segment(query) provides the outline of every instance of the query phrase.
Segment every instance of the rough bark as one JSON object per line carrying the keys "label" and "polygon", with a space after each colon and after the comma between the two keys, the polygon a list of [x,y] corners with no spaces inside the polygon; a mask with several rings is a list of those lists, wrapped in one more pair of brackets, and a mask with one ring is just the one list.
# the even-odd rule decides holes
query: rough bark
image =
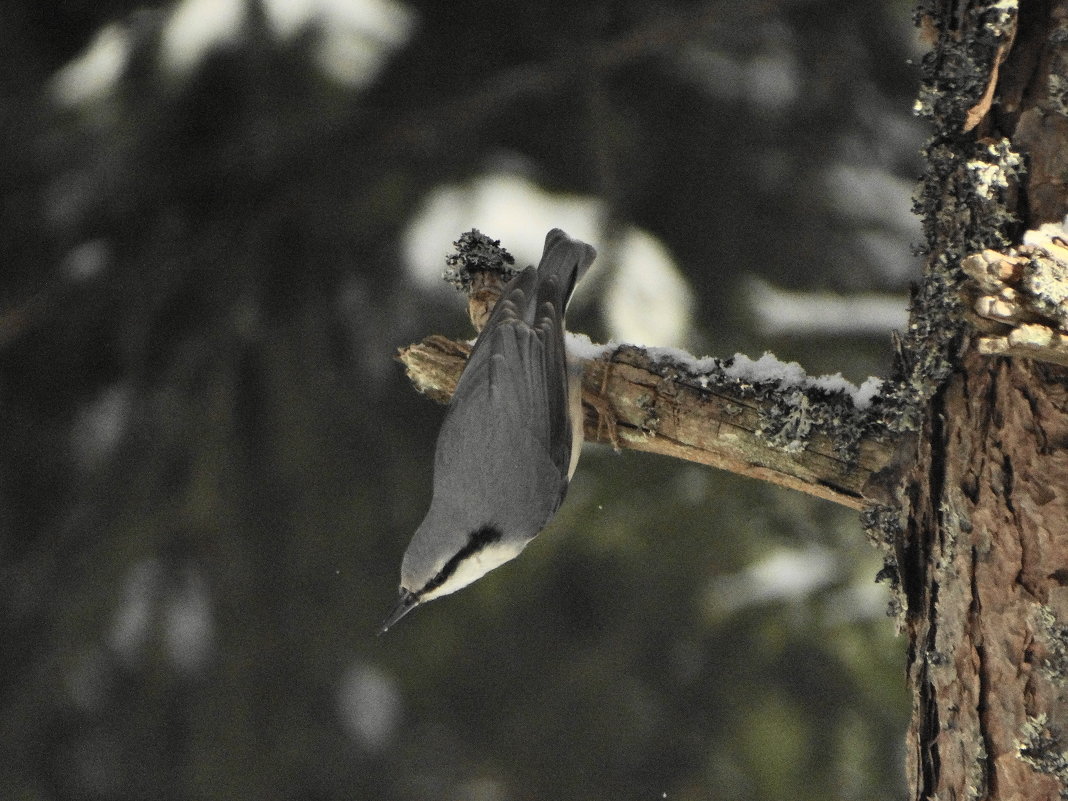
{"label": "rough bark", "polygon": [[1064,621],[1068,621],[1068,387],[1061,369],[1019,359],[989,359],[972,353],[941,396],[921,440],[920,455],[925,473],[917,483],[903,575],[908,600],[909,684],[917,694],[910,732],[910,779],[914,798],[1057,799],[1068,784],[1061,732],[1068,732],[1068,712],[1063,699],[1068,667]]}
{"label": "rough bark", "polygon": [[[901,583],[907,600],[908,680],[915,702],[908,738],[910,795],[915,799],[980,799],[1044,801],[1068,797],[1068,706],[1065,701],[1068,649],[1068,372],[1059,363],[1063,324],[1056,309],[1035,302],[1034,282],[1034,251],[1010,248],[1025,230],[1062,218],[1068,207],[1064,163],[1068,142],[1063,95],[1068,3],[1033,2],[936,2],[927,4],[927,20],[939,38],[929,62],[926,108],[938,128],[928,152],[933,165],[927,180],[928,282],[939,274],[960,285],[970,307],[983,318],[981,336],[961,331],[952,376],[929,403],[919,442],[917,467],[906,490],[907,523],[898,549]],[[1002,168],[1012,157],[1027,167],[1019,181]],[[972,183],[940,179],[966,173]],[[995,248],[967,258],[978,246]]]}

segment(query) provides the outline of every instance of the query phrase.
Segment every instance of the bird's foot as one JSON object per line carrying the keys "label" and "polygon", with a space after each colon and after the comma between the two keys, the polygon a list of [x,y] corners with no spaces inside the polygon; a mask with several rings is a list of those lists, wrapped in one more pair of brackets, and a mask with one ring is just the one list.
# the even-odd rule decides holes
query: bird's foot
{"label": "bird's foot", "polygon": [[618,420],[611,403],[606,394],[607,388],[611,373],[612,363],[607,361],[604,365],[600,389],[597,393],[587,391],[583,392],[583,403],[595,411],[597,415],[597,440],[602,440],[605,433],[608,441],[617,453],[620,449],[620,442],[618,434]]}

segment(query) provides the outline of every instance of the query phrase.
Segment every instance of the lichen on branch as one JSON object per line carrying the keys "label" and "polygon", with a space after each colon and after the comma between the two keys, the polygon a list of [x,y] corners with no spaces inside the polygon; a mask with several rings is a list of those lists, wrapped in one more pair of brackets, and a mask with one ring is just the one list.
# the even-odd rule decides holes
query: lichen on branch
{"label": "lichen on branch", "polygon": [[[864,487],[890,462],[895,447],[880,416],[878,400],[862,409],[846,391],[805,384],[797,375],[777,381],[733,372],[734,360],[702,359],[624,345],[605,349],[599,357],[583,360],[583,386],[586,409],[585,432],[588,440],[636,450],[662,454],[723,469],[796,489],[858,510],[869,504]],[[416,388],[443,403],[453,391],[470,349],[468,344],[433,335],[422,342],[401,349],[398,357]]]}

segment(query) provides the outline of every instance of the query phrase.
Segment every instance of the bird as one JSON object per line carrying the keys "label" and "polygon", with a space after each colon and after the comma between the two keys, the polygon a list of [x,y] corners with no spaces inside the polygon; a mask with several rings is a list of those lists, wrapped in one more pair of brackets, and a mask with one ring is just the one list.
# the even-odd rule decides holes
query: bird
{"label": "bird", "polygon": [[596,249],[556,228],[547,233],[540,263],[518,273],[505,286],[474,346],[451,399],[436,442],[431,505],[403,555],[398,602],[379,629],[382,635],[418,605],[459,590],[518,555],[549,522],[562,503],[575,470],[582,442],[581,367],[566,359],[564,313],[574,287],[596,257]]}

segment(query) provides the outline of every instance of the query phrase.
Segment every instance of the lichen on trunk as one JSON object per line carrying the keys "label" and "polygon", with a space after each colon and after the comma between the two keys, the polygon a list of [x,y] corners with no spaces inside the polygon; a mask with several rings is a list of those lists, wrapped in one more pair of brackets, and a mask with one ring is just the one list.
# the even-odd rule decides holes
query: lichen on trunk
{"label": "lichen on trunk", "polygon": [[[925,392],[917,465],[901,491],[908,514],[898,545],[901,583],[907,603],[908,679],[915,701],[908,739],[910,792],[913,799],[1025,799],[1039,801],[1068,797],[1068,709],[1063,698],[1068,606],[1068,369],[1019,356],[989,356],[994,346],[975,347],[982,339],[966,317],[975,301],[962,265],[981,283],[987,266],[1013,257],[1025,231],[1062,216],[1067,207],[1065,185],[1048,179],[1068,151],[1068,128],[1049,91],[1063,71],[1068,4],[1064,2],[926,2],[921,9],[922,21],[938,40],[925,62],[925,83],[918,106],[937,128],[927,149],[928,169],[917,207],[924,217],[928,260],[902,359],[909,368],[897,391]],[[1009,318],[998,322],[1011,326],[1029,321]],[[981,264],[970,255],[989,249]]]}

